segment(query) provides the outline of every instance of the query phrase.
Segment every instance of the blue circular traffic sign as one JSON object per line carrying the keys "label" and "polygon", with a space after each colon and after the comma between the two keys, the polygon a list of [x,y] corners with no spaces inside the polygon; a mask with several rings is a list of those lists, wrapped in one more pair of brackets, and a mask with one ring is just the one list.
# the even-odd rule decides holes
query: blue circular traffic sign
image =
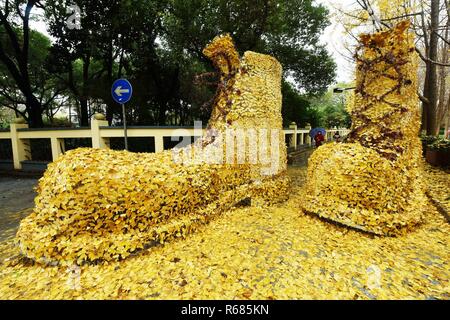
{"label": "blue circular traffic sign", "polygon": [[128,102],[131,98],[132,94],[132,87],[129,81],[125,79],[118,79],[113,83],[112,88],[112,96],[114,100],[115,101],[120,104],[124,104]]}

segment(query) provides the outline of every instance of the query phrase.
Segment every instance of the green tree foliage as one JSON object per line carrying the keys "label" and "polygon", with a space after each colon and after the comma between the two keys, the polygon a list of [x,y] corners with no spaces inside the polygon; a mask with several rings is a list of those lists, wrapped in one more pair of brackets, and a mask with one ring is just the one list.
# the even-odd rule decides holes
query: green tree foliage
{"label": "green tree foliage", "polygon": [[76,12],[67,9],[75,2],[67,1],[49,0],[45,4],[46,16],[50,33],[56,40],[52,48],[48,63],[49,70],[60,79],[78,102],[80,125],[87,126],[89,121],[88,100],[94,98],[103,98],[106,103],[110,103],[110,86],[112,82],[115,59],[121,49],[117,21],[123,21],[118,19],[119,1],[103,0],[92,1],[80,0],[74,3],[81,9],[80,24],[81,28],[70,27],[68,24]]}
{"label": "green tree foliage", "polygon": [[[283,83],[285,121],[308,122],[308,118],[319,119],[318,114],[308,103],[306,95],[323,93],[335,78],[335,64],[323,46],[319,45],[319,36],[328,23],[327,9],[311,0],[291,0],[287,1],[257,0],[253,1],[237,0],[80,0],[72,1],[46,0],[43,4],[48,30],[54,40],[45,62],[43,75],[55,81],[75,104],[80,125],[86,126],[90,117],[95,111],[105,111],[110,123],[121,123],[121,108],[111,100],[110,87],[116,78],[125,77],[132,82],[134,89],[133,98],[127,106],[127,119],[131,124],[174,125],[190,125],[195,120],[207,120],[210,110],[210,102],[215,92],[215,85],[207,85],[194,81],[197,75],[213,71],[212,65],[203,56],[202,49],[216,35],[227,32],[231,34],[240,53],[251,50],[274,55],[283,65],[285,79],[289,78],[293,84]],[[81,10],[81,28],[68,28],[67,22],[73,14],[67,7],[75,2]]]}
{"label": "green tree foliage", "polygon": [[307,98],[299,94],[295,88],[289,83],[283,80],[282,87],[283,96],[282,105],[282,109],[283,123],[284,127],[288,127],[292,122],[296,122],[297,126],[303,128],[310,124],[315,126],[319,124],[319,117],[316,109],[313,108]]}
{"label": "green tree foliage", "polygon": [[240,0],[195,0],[191,1],[181,0],[171,0],[167,17],[165,21],[168,42],[171,47],[176,48],[175,52],[187,52],[202,59],[201,51],[205,44],[217,34],[227,32],[232,35],[238,49],[242,54],[245,50],[250,50],[273,55],[283,64],[285,75],[291,75],[296,83],[298,89],[311,93],[323,92],[334,79],[335,75],[335,65],[324,47],[319,44],[319,38],[324,28],[328,25],[327,10],[321,5],[316,5],[310,0],[297,0],[281,1],[259,0],[252,1]]}
{"label": "green tree foliage", "polygon": [[[9,127],[10,122],[14,119],[14,113],[11,109],[7,108],[0,108],[0,128],[5,128]],[[2,99],[0,96],[0,100]]]}
{"label": "green tree foliage", "polygon": [[[58,105],[58,100],[65,89],[49,73],[43,66],[46,62],[51,44],[50,39],[44,35],[34,30],[30,30],[29,37],[30,46],[28,55],[29,59],[27,77],[33,94],[40,106],[40,117],[44,113],[51,113]],[[21,116],[30,122],[39,123],[41,119],[30,119],[30,107],[27,107],[27,97],[23,93],[18,83],[12,75],[10,69],[4,64],[0,63],[0,106],[13,110],[16,115]],[[0,41],[6,55],[12,57],[15,55],[14,49],[5,32],[1,32],[2,28],[0,26]],[[18,37],[21,42],[23,36],[20,29],[14,28],[15,33]]]}
{"label": "green tree foliage", "polygon": [[[319,126],[328,128],[339,127],[350,127],[351,123],[351,119],[350,116],[346,110],[347,100],[352,92],[346,91],[339,93],[334,93],[332,89],[330,89],[324,94],[310,99],[311,106],[317,114],[316,124]],[[348,84],[342,83],[337,85],[338,87],[346,88],[351,86]]]}
{"label": "green tree foliage", "polygon": [[[36,7],[40,7],[43,5],[37,0],[5,0],[0,2],[0,32],[1,36],[0,47],[0,60],[3,70],[7,70],[5,75],[14,82],[20,92],[16,95],[23,97],[25,106],[26,116],[31,126],[38,127],[43,125],[42,118],[42,114],[44,110],[42,103],[36,95],[36,85],[33,81],[31,71],[29,68],[31,63],[30,44],[32,33],[30,27],[31,11]],[[11,98],[16,99],[15,92]]]}

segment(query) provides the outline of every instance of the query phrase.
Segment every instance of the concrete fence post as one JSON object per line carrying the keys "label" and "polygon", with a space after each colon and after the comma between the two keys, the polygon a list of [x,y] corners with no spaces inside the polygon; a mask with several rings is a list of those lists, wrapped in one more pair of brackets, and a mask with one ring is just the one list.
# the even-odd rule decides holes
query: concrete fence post
{"label": "concrete fence post", "polygon": [[91,120],[92,147],[95,148],[108,148],[110,147],[110,143],[109,138],[103,138],[101,135],[101,131],[100,127],[103,126],[108,126],[108,122],[109,121],[105,120],[105,116],[101,114],[95,114]]}
{"label": "concrete fence post", "polygon": [[310,130],[312,129],[311,125],[308,124],[305,129],[309,132],[305,135],[307,136],[306,143],[310,146],[312,146],[312,140],[309,134]]}
{"label": "concrete fence post", "polygon": [[53,137],[51,138],[51,142],[52,158],[54,162],[60,155],[61,155],[65,152],[65,148],[64,139],[63,139]]}
{"label": "concrete fence post", "polygon": [[290,140],[290,147],[295,147],[293,148],[297,149],[297,124],[294,122],[292,122],[289,127],[291,130],[292,128],[294,132],[293,135]]}
{"label": "concrete fence post", "polygon": [[18,129],[28,128],[28,125],[23,118],[17,118],[14,122],[10,124],[10,131],[12,147],[14,169],[18,170],[22,169],[21,161],[27,160],[31,160],[31,150],[30,143],[28,139],[19,139]]}
{"label": "concrete fence post", "polygon": [[164,151],[164,143],[163,136],[161,135],[156,135],[154,136],[155,146],[155,152],[159,152]]}

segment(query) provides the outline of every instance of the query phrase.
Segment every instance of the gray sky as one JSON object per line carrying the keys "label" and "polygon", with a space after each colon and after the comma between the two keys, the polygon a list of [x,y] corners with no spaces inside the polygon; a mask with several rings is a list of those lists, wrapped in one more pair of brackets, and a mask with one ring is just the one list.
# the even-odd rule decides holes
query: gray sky
{"label": "gray sky", "polygon": [[355,0],[316,0],[316,2],[321,3],[328,7],[331,15],[330,19],[331,21],[331,25],[325,29],[324,33],[321,38],[321,41],[326,45],[328,50],[335,60],[337,65],[337,82],[349,82],[353,81],[354,64],[343,56],[350,54],[344,49],[343,42],[348,39],[342,24],[332,15],[337,13],[336,8],[348,9],[356,7],[356,3]]}
{"label": "gray sky", "polygon": [[[316,0],[317,3],[321,3],[328,7],[332,15],[331,19],[331,25],[325,29],[323,36],[321,38],[321,42],[326,45],[329,52],[331,53],[335,60],[337,65],[337,82],[349,82],[353,80],[353,74],[354,65],[342,56],[346,53],[346,52],[343,46],[343,42],[346,37],[342,25],[332,16],[337,11],[333,8],[338,7],[348,8],[354,6],[355,6],[355,0]],[[46,25],[41,16],[42,12],[39,10],[35,10],[35,21],[31,22],[31,27],[47,35]]]}

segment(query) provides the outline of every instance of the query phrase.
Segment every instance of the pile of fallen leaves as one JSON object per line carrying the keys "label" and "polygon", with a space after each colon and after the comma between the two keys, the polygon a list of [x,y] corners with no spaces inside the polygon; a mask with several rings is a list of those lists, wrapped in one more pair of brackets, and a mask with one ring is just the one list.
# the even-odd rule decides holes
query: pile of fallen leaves
{"label": "pile of fallen leaves", "polygon": [[[281,106],[281,79],[282,71],[280,63],[272,57],[247,51],[241,61],[229,34],[215,38],[204,50],[205,55],[213,60],[220,74],[220,78],[211,119],[208,125],[209,134],[187,147],[155,154],[141,154],[103,149],[82,148],[70,151],[50,164],[39,184],[33,213],[22,221],[17,236],[17,241],[22,253],[29,258],[44,263],[69,265],[77,263],[120,260],[143,248],[175,238],[182,238],[235,204],[248,198],[257,203],[273,203],[287,199],[289,182],[286,173],[286,148],[282,129]],[[227,133],[232,130],[252,130],[256,135],[245,135],[239,134],[228,139]],[[243,145],[250,146],[242,152],[230,152]]]}
{"label": "pile of fallen leaves", "polygon": [[[315,215],[309,216],[298,211],[305,199],[304,185],[306,172],[304,168],[289,168],[294,186],[290,199],[281,205],[264,207],[240,207],[230,210],[186,238],[148,249],[123,261],[95,265],[69,266],[44,266],[21,257],[17,248],[10,242],[0,244],[0,299],[450,299],[449,237],[450,227],[432,205],[428,206],[423,224],[406,235],[395,237],[379,237],[337,226],[321,220]],[[442,179],[432,182],[438,184],[449,178],[449,173],[440,172]],[[426,175],[428,181],[439,175],[437,171],[433,177]],[[449,186],[440,184],[441,189]]]}
{"label": "pile of fallen leaves", "polygon": [[349,111],[352,118],[352,127],[346,143],[328,144],[321,147],[310,157],[308,170],[307,201],[303,205],[304,210],[349,226],[382,235],[397,235],[406,233],[422,221],[426,200],[422,175],[421,146],[418,133],[420,127],[419,100],[417,94],[417,59],[414,49],[414,36],[408,32],[409,22],[400,23],[392,29],[374,34],[361,36],[361,43],[356,55],[357,64],[356,85],[354,99]]}
{"label": "pile of fallen leaves", "polygon": [[446,215],[450,216],[450,168],[445,169],[441,168],[437,168],[430,165],[426,163],[424,169],[425,167],[425,173],[428,177],[427,181],[427,185],[428,195],[432,198],[433,202],[439,206],[441,211],[444,211]]}

